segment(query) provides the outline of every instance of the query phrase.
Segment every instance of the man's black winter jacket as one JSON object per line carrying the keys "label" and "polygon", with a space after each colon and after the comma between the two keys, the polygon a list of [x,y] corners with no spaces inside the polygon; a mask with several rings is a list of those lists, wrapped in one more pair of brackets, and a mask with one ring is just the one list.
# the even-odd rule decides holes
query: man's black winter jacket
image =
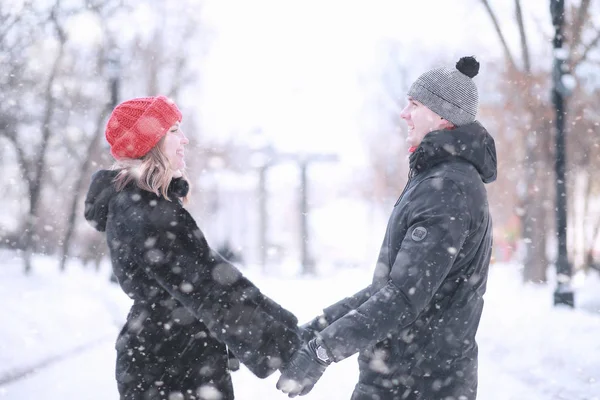
{"label": "man's black winter jacket", "polygon": [[492,244],[492,224],[484,185],[496,179],[496,153],[493,139],[479,122],[452,129],[428,133],[410,159],[410,179],[392,211],[371,284],[360,292],[324,310],[329,325],[319,334],[335,360],[339,361],[357,352],[361,352],[359,359],[361,374],[353,399],[389,398],[428,399],[462,398],[475,399],[477,384],[477,346],[475,338],[482,311]]}

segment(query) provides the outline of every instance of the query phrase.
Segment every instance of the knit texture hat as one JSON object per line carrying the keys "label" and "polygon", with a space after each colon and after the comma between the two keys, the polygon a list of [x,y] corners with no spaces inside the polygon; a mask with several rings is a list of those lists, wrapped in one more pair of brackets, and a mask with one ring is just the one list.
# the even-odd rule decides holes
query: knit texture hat
{"label": "knit texture hat", "polygon": [[408,93],[409,96],[423,104],[441,117],[447,120],[456,126],[464,125],[475,121],[478,109],[478,90],[472,79],[479,73],[479,64],[474,57],[462,57],[457,63],[455,68],[437,68],[424,73],[413,83]]}
{"label": "knit texture hat", "polygon": [[110,145],[110,151],[114,158],[118,160],[125,158],[137,159],[142,157],[150,151],[176,122],[181,121],[182,115],[178,108],[173,101],[164,96],[157,96],[131,99],[121,103],[114,109],[107,123],[105,134],[107,140]]}

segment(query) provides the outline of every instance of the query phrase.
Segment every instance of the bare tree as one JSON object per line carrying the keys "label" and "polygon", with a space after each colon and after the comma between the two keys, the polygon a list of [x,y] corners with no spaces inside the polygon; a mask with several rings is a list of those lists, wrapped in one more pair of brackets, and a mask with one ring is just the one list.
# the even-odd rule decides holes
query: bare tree
{"label": "bare tree", "polygon": [[[520,0],[515,0],[515,21],[519,31],[521,51],[521,58],[518,63],[508,45],[498,19],[488,0],[480,0],[486,10],[497,34],[505,56],[506,63],[509,67],[508,73],[514,89],[519,91],[520,95],[512,97],[511,101],[518,104],[520,121],[525,150],[523,161],[523,187],[527,188],[522,198],[522,233],[526,250],[523,280],[534,282],[545,282],[548,263],[546,244],[550,212],[554,208],[552,198],[554,188],[551,183],[553,175],[546,172],[552,170],[552,126],[549,122],[553,120],[549,98],[546,93],[540,93],[540,87],[549,93],[549,70],[534,71],[531,62],[532,57]],[[590,13],[590,0],[582,0],[580,4],[571,8],[571,17],[573,21],[567,39],[570,45],[569,64],[572,71],[584,62],[590,51],[596,47],[600,38],[597,34],[588,44],[582,44],[583,36]]]}
{"label": "bare tree", "polygon": [[105,121],[109,113],[117,104],[119,96],[120,76],[120,65],[119,56],[113,48],[115,42],[105,22],[115,15],[120,10],[119,3],[115,2],[106,2],[93,8],[93,12],[97,17],[108,37],[104,39],[104,45],[99,45],[96,54],[96,60],[100,70],[101,85],[106,87],[108,95],[103,103],[99,108],[95,121],[90,127],[91,133],[86,143],[82,143],[85,149],[78,158],[78,166],[75,181],[72,188],[65,233],[62,241],[60,261],[60,269],[64,271],[69,257],[73,238],[76,228],[80,206],[86,183],[88,182],[92,163],[98,151],[104,132]]}
{"label": "bare tree", "polygon": [[[26,77],[27,58],[24,54],[23,49],[28,48],[35,39],[36,22],[32,15],[31,2],[24,2],[18,10],[7,10],[4,3],[0,4],[0,63],[3,67],[3,74],[0,74],[0,123],[0,141],[5,140],[10,146],[3,147],[6,153],[12,147],[20,174],[20,181],[26,181],[32,174],[32,163],[25,149],[18,140],[17,131],[21,122],[31,123],[31,119],[20,101],[20,93],[34,85],[33,79]],[[2,242],[6,241],[11,247],[18,247],[20,244],[15,232],[2,231]],[[8,163],[8,157],[0,157],[0,164]],[[8,165],[3,165],[2,171],[8,171]]]}
{"label": "bare tree", "polygon": [[[29,207],[26,213],[15,215],[14,220],[22,225],[19,236],[4,229],[0,233],[10,245],[24,250],[24,269],[27,274],[32,270],[31,256],[34,251],[55,252],[59,247],[61,269],[82,240],[77,234],[82,206],[82,197],[94,166],[110,164],[108,157],[102,155],[104,126],[107,115],[116,104],[115,88],[116,80],[107,75],[107,59],[111,50],[122,49],[122,72],[124,92],[139,95],[163,93],[175,97],[192,83],[197,75],[190,49],[206,47],[207,41],[198,35],[201,26],[196,18],[199,5],[177,3],[177,7],[198,7],[186,16],[170,2],[159,2],[153,9],[161,18],[169,18],[168,35],[164,34],[167,26],[157,26],[154,39],[165,42],[162,52],[152,54],[149,50],[144,60],[140,59],[140,46],[152,49],[154,44],[149,40],[135,43],[119,34],[119,22],[136,3],[129,1],[126,9],[120,0],[93,2],[85,0],[66,3],[56,0],[52,3],[32,0],[22,3],[20,13],[0,3],[0,61],[6,68],[0,79],[0,140],[10,144],[1,150],[11,156],[1,158],[0,163],[10,166],[3,171],[14,171],[18,167],[19,183],[27,193]],[[69,39],[66,27],[71,20],[85,14],[87,19],[92,12],[104,29],[99,42],[85,43]],[[147,79],[152,74],[155,78],[154,91],[148,91]],[[157,56],[157,69],[148,69],[148,61]]]}
{"label": "bare tree", "polygon": [[[26,122],[22,120],[7,121],[6,126],[1,132],[12,144],[16,152],[18,163],[27,186],[29,202],[29,211],[26,217],[22,240],[22,246],[24,250],[24,272],[28,274],[31,270],[31,256],[35,243],[36,238],[35,229],[37,220],[49,145],[53,132],[52,122],[56,109],[56,101],[53,90],[64,55],[64,49],[67,39],[62,21],[59,20],[58,13],[61,1],[57,0],[42,21],[42,24],[49,23],[53,31],[57,46],[43,89],[43,113],[39,121],[40,139],[35,151],[32,155],[27,149],[31,143],[25,144],[18,136],[19,122]],[[13,35],[18,36],[20,32],[12,32],[8,29],[19,29],[19,25],[16,23],[7,25],[2,35],[3,39]],[[23,10],[30,17],[37,13],[30,8]],[[27,67],[24,59],[22,66]]]}
{"label": "bare tree", "polygon": [[515,0],[515,17],[519,31],[521,50],[521,65],[520,69],[515,62],[514,76],[521,93],[525,94],[519,104],[525,112],[525,117],[521,122],[532,127],[531,131],[523,132],[525,152],[524,167],[524,180],[523,185],[526,189],[522,199],[522,223],[524,243],[526,249],[523,276],[523,280],[531,282],[545,282],[548,262],[546,251],[546,243],[548,200],[548,182],[543,173],[550,169],[550,160],[547,156],[550,152],[548,117],[549,104],[544,97],[538,96],[534,86],[538,83],[532,74],[531,58],[520,0]]}

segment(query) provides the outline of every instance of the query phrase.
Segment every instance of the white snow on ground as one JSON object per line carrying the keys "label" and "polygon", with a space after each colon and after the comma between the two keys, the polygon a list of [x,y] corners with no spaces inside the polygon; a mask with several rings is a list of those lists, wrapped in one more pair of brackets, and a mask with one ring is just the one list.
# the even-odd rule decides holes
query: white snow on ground
{"label": "white snow on ground", "polygon": [[[99,273],[71,263],[66,273],[60,275],[55,258],[36,257],[33,275],[23,277],[20,261],[15,253],[3,251],[0,255],[0,293],[2,297],[0,314],[0,400],[65,399],[109,400],[118,398],[114,377],[114,341],[131,303],[117,286],[108,282],[109,266],[105,263]],[[524,285],[520,282],[519,265],[495,264],[491,270],[485,308],[478,336],[480,351],[479,400],[600,400],[600,279],[593,273],[576,287],[576,310],[557,308],[552,305],[553,284],[545,286]],[[319,278],[266,277],[251,270],[244,271],[263,291],[296,314],[302,322],[312,318],[324,307],[364,287],[370,280],[370,270],[344,270]],[[348,400],[358,377],[356,356],[330,367],[307,399]],[[277,399],[288,398],[275,389],[277,374],[261,381],[243,368],[232,375],[238,400]]]}

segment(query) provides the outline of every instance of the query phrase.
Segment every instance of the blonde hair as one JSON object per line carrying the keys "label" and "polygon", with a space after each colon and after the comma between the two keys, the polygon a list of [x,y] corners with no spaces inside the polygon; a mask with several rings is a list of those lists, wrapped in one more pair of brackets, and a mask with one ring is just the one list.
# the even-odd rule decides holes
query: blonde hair
{"label": "blonde hair", "polygon": [[[125,159],[117,160],[111,169],[116,170],[120,170],[114,180],[117,191],[121,191],[128,184],[133,181],[141,189],[154,193],[158,196],[162,196],[167,200],[171,201],[168,195],[168,189],[173,177],[174,172],[170,164],[168,159],[162,150],[162,145],[164,141],[164,137],[145,155],[138,159]],[[182,199],[185,204],[189,201],[189,194],[187,194]],[[188,180],[184,170],[182,171],[182,179]]]}

